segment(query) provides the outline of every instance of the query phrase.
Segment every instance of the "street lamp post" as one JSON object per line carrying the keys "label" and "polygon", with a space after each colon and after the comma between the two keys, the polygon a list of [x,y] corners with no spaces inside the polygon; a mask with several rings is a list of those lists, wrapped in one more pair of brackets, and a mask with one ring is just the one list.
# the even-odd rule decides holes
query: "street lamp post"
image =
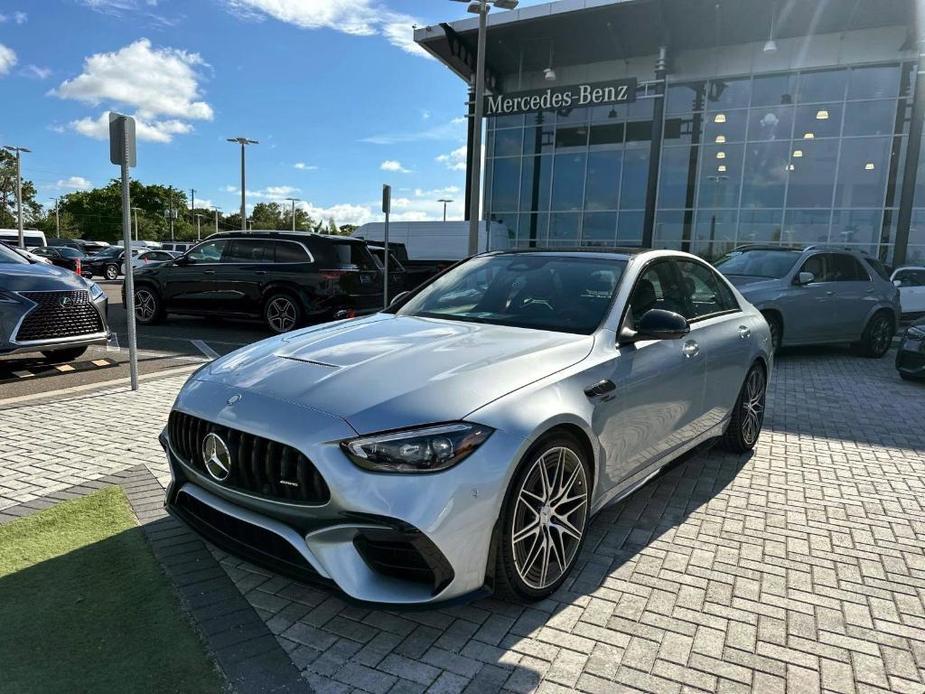
{"label": "street lamp post", "polygon": [[138,216],[138,212],[140,208],[136,207],[132,207],[132,211],[134,212],[134,219],[135,237],[135,241],[139,241],[139,229]]}
{"label": "street lamp post", "polygon": [[285,199],[291,202],[292,231],[295,232],[296,230],[295,203],[301,200],[295,198],[290,197]]}
{"label": "street lamp post", "polygon": [[436,202],[443,204],[443,222],[446,222],[447,216],[447,205],[454,201],[451,199],[441,199]]}
{"label": "street lamp post", "polygon": [[197,225],[197,241],[201,241],[201,221],[202,215],[198,213],[196,214],[195,214]]}
{"label": "street lamp post", "polygon": [[25,248],[23,225],[22,192],[21,161],[21,152],[29,153],[32,151],[27,148],[19,146],[3,146],[6,150],[16,154],[16,175],[17,181],[16,185],[17,203],[18,244],[20,248]]}
{"label": "street lamp post", "polygon": [[59,204],[59,198],[55,197],[55,202],[56,227],[56,237],[60,239],[60,227]]}
{"label": "street lamp post", "polygon": [[491,4],[500,9],[514,9],[520,0],[457,0],[453,0],[459,2],[469,2],[468,11],[479,15],[474,103],[474,126],[472,130],[472,159],[469,163],[470,167],[470,198],[468,255],[475,255],[478,251],[478,240],[479,228],[481,156],[482,124],[484,112],[485,72],[485,57],[487,41],[487,17]]}
{"label": "street lamp post", "polygon": [[244,137],[237,137],[235,138],[227,138],[227,141],[239,144],[241,149],[240,155],[241,159],[241,203],[240,207],[241,221],[241,231],[247,231],[246,212],[246,187],[245,164],[245,146],[253,144],[259,144],[258,141],[249,139]]}
{"label": "street lamp post", "polygon": [[214,221],[215,233],[218,233],[219,229],[219,210],[218,208],[214,208]]}

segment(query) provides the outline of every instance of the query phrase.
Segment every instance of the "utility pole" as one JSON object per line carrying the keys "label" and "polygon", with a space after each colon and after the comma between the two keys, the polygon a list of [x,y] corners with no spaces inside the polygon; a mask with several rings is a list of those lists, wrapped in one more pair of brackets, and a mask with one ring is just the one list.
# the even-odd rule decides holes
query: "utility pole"
{"label": "utility pole", "polygon": [[55,204],[56,226],[56,236],[60,239],[60,228],[59,205],[59,198],[55,198]]}
{"label": "utility pole", "polygon": [[197,241],[201,241],[201,219],[202,215],[197,213],[195,215],[197,223]]}
{"label": "utility pole", "polygon": [[194,213],[195,209],[195,192],[196,192],[194,188],[191,188],[190,193],[191,191],[191,202],[190,211]]}
{"label": "utility pole", "polygon": [[134,224],[135,234],[134,234],[136,243],[139,239],[139,232],[138,213],[139,207],[132,207],[134,214]]}
{"label": "utility pole", "polygon": [[215,233],[218,233],[219,229],[219,212],[218,208],[214,208],[214,221]]}
{"label": "utility pole", "polygon": [[296,230],[295,203],[300,199],[290,197],[285,199],[291,202],[291,213],[292,231],[295,232]]}
{"label": "utility pole", "polygon": [[21,157],[22,152],[31,153],[30,149],[19,146],[3,146],[6,150],[16,154],[16,177],[17,213],[18,235],[18,242],[19,248],[25,249],[23,225],[22,192]]}
{"label": "utility pole", "polygon": [[246,187],[245,164],[245,149],[247,145],[255,144],[259,144],[258,141],[239,136],[235,138],[227,138],[227,141],[239,144],[241,149],[240,154],[240,166],[241,182],[240,186],[241,194],[241,203],[240,207],[241,221],[241,231],[247,231],[246,210]]}
{"label": "utility pole", "polygon": [[440,199],[437,203],[443,203],[443,222],[446,222],[447,218],[447,207],[448,203],[452,203],[454,201],[451,199]]}

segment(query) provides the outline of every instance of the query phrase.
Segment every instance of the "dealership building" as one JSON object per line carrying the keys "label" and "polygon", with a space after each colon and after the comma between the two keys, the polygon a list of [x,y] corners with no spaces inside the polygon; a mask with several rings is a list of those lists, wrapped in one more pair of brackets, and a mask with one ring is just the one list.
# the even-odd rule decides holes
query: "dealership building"
{"label": "dealership building", "polygon": [[[564,0],[520,9],[490,11],[487,28],[483,216],[505,226],[512,244],[529,247],[640,246],[681,249],[713,258],[741,244],[821,244],[852,247],[896,264],[925,264],[925,157],[921,144],[925,102],[925,77],[918,76],[921,39],[916,9],[924,0]],[[415,41],[469,84],[471,112],[479,17],[467,19],[416,29]],[[472,161],[472,121],[470,117],[469,168]]]}

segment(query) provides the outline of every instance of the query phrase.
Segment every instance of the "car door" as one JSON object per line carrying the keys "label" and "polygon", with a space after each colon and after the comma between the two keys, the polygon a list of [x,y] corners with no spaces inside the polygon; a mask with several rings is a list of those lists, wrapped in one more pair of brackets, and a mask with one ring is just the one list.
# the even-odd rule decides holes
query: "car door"
{"label": "car door", "polygon": [[899,288],[902,314],[911,314],[925,312],[925,269],[919,268],[900,268],[894,272],[891,278],[893,282],[900,281]]}
{"label": "car door", "polygon": [[856,258],[847,253],[828,253],[827,258],[827,277],[831,280],[830,284],[832,291],[832,310],[835,320],[833,339],[851,341],[859,339],[864,329],[867,319],[878,301],[873,280],[867,271]]}
{"label": "car door", "polygon": [[[593,414],[593,425],[607,453],[607,472],[611,485],[619,485],[696,436],[702,414],[706,361],[694,335],[675,340],[645,340],[617,346],[607,379],[616,386],[613,396],[598,403]],[[642,270],[631,293],[624,322],[627,326],[635,325],[646,311],[655,308],[677,311],[682,307],[678,299],[680,279],[675,259],[656,259]]]}
{"label": "car door", "polygon": [[[815,253],[806,259],[794,274],[792,283],[784,291],[779,303],[784,315],[784,340],[786,344],[821,342],[832,339],[837,334],[838,322],[834,312],[835,302],[834,298],[835,290],[828,276],[828,253]],[[814,279],[808,284],[798,284],[799,273],[811,273]]]}
{"label": "car door", "polygon": [[178,312],[200,313],[214,310],[218,297],[215,279],[227,241],[226,239],[216,239],[203,242],[179,259],[174,264],[163,269],[164,274],[163,279],[165,308]]}
{"label": "car door", "polygon": [[259,238],[232,239],[224,252],[216,281],[216,289],[222,296],[215,301],[223,312],[253,315],[259,315],[262,307],[263,289],[267,282],[273,278],[274,246],[277,242]]}

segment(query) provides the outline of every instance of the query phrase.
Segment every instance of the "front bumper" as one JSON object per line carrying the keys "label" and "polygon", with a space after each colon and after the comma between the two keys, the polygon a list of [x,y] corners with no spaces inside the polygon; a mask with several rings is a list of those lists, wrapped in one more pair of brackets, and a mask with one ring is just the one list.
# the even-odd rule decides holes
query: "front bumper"
{"label": "front bumper", "polygon": [[925,337],[912,336],[907,334],[903,339],[897,351],[896,360],[896,367],[899,372],[913,378],[925,378]]}
{"label": "front bumper", "polygon": [[[510,470],[523,441],[497,430],[475,453],[454,468],[440,473],[416,475],[373,473],[358,468],[341,453],[339,441],[357,434],[343,419],[305,407],[210,382],[192,380],[182,391],[174,408],[192,416],[290,446],[308,457],[330,488],[330,498],[323,503],[307,504],[251,494],[220,484],[179,456],[165,429],[161,439],[170,463],[172,482],[167,495],[167,508],[212,542],[237,555],[299,580],[332,584],[354,600],[374,604],[414,606],[461,599],[484,588],[489,577],[489,554]],[[232,404],[234,394],[243,396]]]}
{"label": "front bumper", "polygon": [[24,320],[35,305],[29,304],[6,304],[0,307],[0,355],[9,355],[23,353],[57,351],[108,343],[112,333],[108,326],[108,298],[104,295],[93,303],[100,316],[102,329],[94,332],[65,337],[24,340],[15,339]]}

